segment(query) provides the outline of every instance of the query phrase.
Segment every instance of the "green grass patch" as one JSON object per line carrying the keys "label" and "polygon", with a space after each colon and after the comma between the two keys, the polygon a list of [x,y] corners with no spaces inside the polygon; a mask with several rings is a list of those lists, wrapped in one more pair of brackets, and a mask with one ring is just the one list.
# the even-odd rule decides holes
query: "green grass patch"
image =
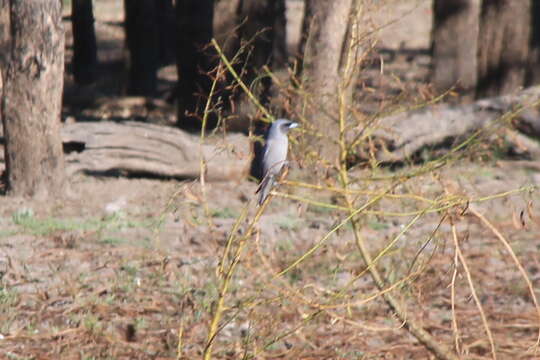
{"label": "green grass patch", "polygon": [[227,207],[226,207],[222,209],[211,209],[211,216],[216,218],[220,218],[227,219],[236,218],[240,215],[237,211]]}
{"label": "green grass patch", "polygon": [[118,246],[123,244],[126,243],[126,239],[119,238],[115,237],[105,237],[99,241],[101,244],[113,246]]}
{"label": "green grass patch", "polygon": [[[12,215],[12,222],[23,230],[21,231],[11,231],[8,233],[12,235],[19,232],[27,233],[38,236],[44,236],[59,231],[71,231],[75,230],[90,231],[101,231],[105,230],[114,231],[120,231],[127,228],[147,228],[153,225],[152,221],[136,221],[128,219],[121,213],[116,213],[100,218],[92,218],[83,220],[75,219],[65,219],[52,217],[40,218],[36,217],[31,209],[24,209],[17,212]],[[109,241],[113,244],[117,244],[119,239],[104,239],[103,241]],[[0,235],[6,236],[4,233]]]}
{"label": "green grass patch", "polygon": [[376,231],[385,230],[389,228],[389,225],[386,223],[384,223],[376,221],[370,221],[369,223],[368,221],[368,226],[372,229]]}
{"label": "green grass patch", "polygon": [[281,228],[279,229],[293,231],[298,230],[302,222],[302,219],[298,218],[297,216],[293,214],[288,214],[290,215],[280,217],[276,222],[276,224]]}
{"label": "green grass patch", "polygon": [[15,291],[2,286],[0,286],[0,310],[4,309],[5,308],[6,309],[16,304],[18,300],[18,295]]}

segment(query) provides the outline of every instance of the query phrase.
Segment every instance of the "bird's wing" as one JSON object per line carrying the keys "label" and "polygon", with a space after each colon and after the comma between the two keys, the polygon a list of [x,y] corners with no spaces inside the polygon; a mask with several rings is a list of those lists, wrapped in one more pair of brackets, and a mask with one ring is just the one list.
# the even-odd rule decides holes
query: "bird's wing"
{"label": "bird's wing", "polygon": [[263,159],[263,175],[267,175],[266,174],[270,167],[268,164],[269,161],[270,151],[272,144],[272,140],[268,139],[267,139],[264,150]]}
{"label": "bird's wing", "polygon": [[263,165],[264,175],[270,174],[278,174],[286,160],[287,154],[287,148],[288,144],[286,138],[282,139],[272,139],[268,140],[267,145],[263,159]]}
{"label": "bird's wing", "polygon": [[255,194],[259,193],[263,187],[264,187],[267,181],[267,178],[269,177],[264,177],[260,183],[259,184],[255,192]]}
{"label": "bird's wing", "polygon": [[269,176],[266,176],[260,184],[255,193],[259,193],[260,192],[258,203],[260,205],[262,205],[268,196],[274,184],[274,181],[275,177],[273,174],[269,174]]}
{"label": "bird's wing", "polygon": [[263,178],[256,192],[256,193],[260,193],[258,202],[261,206],[267,197],[273,186],[277,175],[279,174],[286,160],[288,148],[288,140],[285,134],[277,134],[277,136],[269,137],[266,141],[263,158]]}

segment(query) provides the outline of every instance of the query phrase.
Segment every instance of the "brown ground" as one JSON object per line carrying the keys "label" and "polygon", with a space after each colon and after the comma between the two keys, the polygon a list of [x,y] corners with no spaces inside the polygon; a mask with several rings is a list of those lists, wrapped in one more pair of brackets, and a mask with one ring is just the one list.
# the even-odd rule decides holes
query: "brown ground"
{"label": "brown ground", "polygon": [[[206,184],[206,195],[198,181],[135,179],[73,175],[65,199],[44,203],[6,197],[0,200],[0,359],[175,359],[179,352],[186,360],[200,357],[205,345],[210,314],[216,302],[220,277],[216,270],[230,232],[241,234],[255,214],[254,204],[248,205],[257,184],[251,182]],[[539,297],[540,273],[540,204],[537,192],[531,191],[539,176],[528,168],[528,163],[505,160],[479,147],[436,171],[412,177],[359,217],[363,236],[375,255],[405,230],[378,265],[392,284],[413,275],[393,292],[407,309],[407,314],[447,347],[454,348],[452,303],[459,331],[459,348],[463,358],[480,359],[491,358],[490,345],[463,266],[454,267],[455,253],[451,223],[456,224],[458,237],[475,289],[490,326],[499,359],[532,359],[540,356],[534,349],[540,321],[525,281],[499,238],[474,213],[475,209],[487,217],[513,249]],[[297,267],[278,279],[273,276],[304,254],[345,218],[344,213],[275,196],[248,242],[226,298],[228,309],[214,347],[214,358],[236,359],[255,354],[256,359],[427,359],[432,355],[411,336],[379,297],[367,300],[377,290],[368,275],[352,281],[364,268],[349,225],[343,227]],[[404,102],[421,98],[428,67],[429,3],[422,6],[382,33],[379,54],[386,60],[383,76],[376,63],[364,72],[366,111],[376,110],[399,95]],[[119,1],[96,0],[98,39],[107,42],[99,58],[119,61],[122,31],[118,23]],[[379,178],[397,174],[387,169],[363,169],[351,173],[358,181],[358,206],[389,186],[390,182]],[[94,89],[74,89],[67,78],[68,90],[78,99],[97,93],[107,96],[119,93],[118,76],[105,76]],[[337,199],[333,192],[283,185],[280,191],[319,201],[331,202]],[[87,107],[80,112],[81,104],[65,106],[66,116],[104,118],[104,108]],[[430,208],[435,201],[439,206],[459,200],[457,209],[434,211],[424,214],[407,229],[414,216],[404,213]],[[406,12],[413,2],[389,1],[393,15]],[[298,167],[287,178],[317,184]],[[155,121],[164,122],[173,118],[172,109],[163,108]],[[231,229],[246,205],[250,210],[237,231]],[[301,155],[292,147],[293,160],[301,160]],[[422,168],[410,166],[398,171],[411,172]],[[165,90],[170,72],[164,71],[163,85]],[[119,110],[119,114],[132,114],[133,109]],[[455,284],[455,301],[450,297]]]}

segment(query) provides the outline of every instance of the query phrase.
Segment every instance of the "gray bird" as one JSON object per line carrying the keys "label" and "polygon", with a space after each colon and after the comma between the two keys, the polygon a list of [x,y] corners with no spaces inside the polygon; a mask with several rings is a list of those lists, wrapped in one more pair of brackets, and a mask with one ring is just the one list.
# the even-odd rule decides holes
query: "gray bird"
{"label": "gray bird", "polygon": [[288,139],[287,135],[290,129],[297,127],[297,123],[284,119],[278,119],[273,123],[268,131],[264,151],[262,167],[263,167],[263,179],[258,188],[256,193],[260,192],[258,204],[262,205],[266,199],[276,180],[283,166],[287,161],[288,143]]}

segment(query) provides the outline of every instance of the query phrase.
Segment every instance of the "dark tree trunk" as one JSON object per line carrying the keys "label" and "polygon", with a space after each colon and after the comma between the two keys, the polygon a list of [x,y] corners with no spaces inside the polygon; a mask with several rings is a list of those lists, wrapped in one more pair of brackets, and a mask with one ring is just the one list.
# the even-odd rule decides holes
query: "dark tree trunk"
{"label": "dark tree trunk", "polygon": [[433,14],[432,49],[432,66],[431,81],[437,91],[442,92],[446,91],[453,87],[461,96],[461,100],[470,100],[474,99],[477,80],[477,56],[480,8],[480,0],[435,0],[433,4]]}
{"label": "dark tree trunk", "polygon": [[178,27],[177,60],[178,83],[177,94],[177,122],[180,127],[192,130],[200,129],[202,116],[211,84],[211,80],[208,73],[212,70],[214,61],[211,55],[212,51],[207,46],[212,39],[213,31],[214,0],[177,0],[177,23]]}
{"label": "dark tree trunk", "polygon": [[238,17],[240,13],[241,4],[244,0],[229,0],[225,1],[215,1],[213,26],[214,36],[227,58],[232,59],[238,50],[240,40],[239,40],[237,32],[238,28]]}
{"label": "dark tree trunk", "polygon": [[73,70],[75,81],[79,84],[87,84],[95,82],[97,62],[97,50],[93,11],[92,4],[92,0],[72,0],[72,28],[74,41]]}
{"label": "dark tree trunk", "polygon": [[[228,59],[235,59],[234,66],[244,82],[263,105],[269,105],[271,96],[271,79],[263,74],[263,67],[267,65],[270,70],[285,66],[287,61],[285,4],[285,0],[230,0],[217,2],[214,27],[216,38]],[[254,134],[261,135],[265,132],[266,124],[260,121],[261,114],[240,88],[236,86],[219,89],[224,106],[230,106],[226,111],[232,110],[228,118],[227,127],[245,131],[251,126]],[[254,177],[260,177],[261,170],[258,166],[262,144],[255,142],[255,156],[251,173]],[[236,80],[229,75],[226,83],[236,84]]]}
{"label": "dark tree trunk", "polygon": [[129,52],[128,69],[128,83],[127,90],[128,94],[133,95],[151,96],[155,94],[157,85],[157,73],[159,58],[158,24],[157,17],[156,0],[124,0],[125,18],[125,27],[127,48]]}
{"label": "dark tree trunk", "polygon": [[[263,79],[262,67],[266,66],[274,70],[285,66],[287,62],[285,0],[229,0],[227,1],[218,1],[215,8],[214,27],[214,36],[228,59],[235,59],[234,64],[243,81],[251,88],[262,103],[266,103],[270,95],[269,91],[271,86],[270,79]],[[220,90],[224,105],[231,105],[232,114],[228,119],[227,124],[230,128],[246,130],[251,120],[260,116],[258,111],[239,88],[228,87]],[[237,83],[230,75],[226,83]]]}
{"label": "dark tree trunk", "polygon": [[157,14],[159,49],[159,65],[166,65],[174,63],[176,58],[176,48],[177,38],[175,9],[172,0],[156,0]]}
{"label": "dark tree trunk", "polygon": [[[305,151],[319,155],[328,162],[335,164],[339,157],[339,148],[336,143],[339,137],[340,84],[346,79],[342,79],[342,57],[345,52],[346,36],[348,28],[351,24],[349,20],[353,7],[353,0],[337,0],[333,1],[321,0],[307,0],[303,26],[300,54],[303,54],[302,65],[302,81],[306,95],[302,108],[306,109],[304,115],[309,123],[303,124],[311,135],[304,137]],[[347,106],[346,102],[341,106]]]}
{"label": "dark tree trunk", "polygon": [[[9,51],[10,47],[10,43],[9,39],[10,35],[10,21],[9,0],[0,0],[0,65],[3,70],[6,65]],[[2,88],[2,80],[0,77],[0,92]]]}
{"label": "dark tree trunk", "polygon": [[276,20],[276,12],[277,8],[275,0],[261,0],[257,1],[241,1],[240,16],[238,17],[239,35],[241,42],[240,46],[244,47],[242,54],[242,59],[239,64],[239,68],[245,68],[246,81],[250,84],[258,75],[258,71],[265,65],[272,66],[275,33],[274,28],[274,24]]}
{"label": "dark tree trunk", "polygon": [[528,70],[526,76],[525,82],[525,86],[530,86],[540,84],[540,1],[532,1],[531,10],[531,32],[530,36],[529,59]]}
{"label": "dark tree trunk", "polygon": [[[272,70],[274,63],[274,50],[280,48],[276,41],[276,30],[275,25],[279,22],[280,10],[281,0],[261,0],[259,1],[242,1],[239,8],[238,25],[238,36],[240,40],[239,49],[241,55],[237,64],[237,71],[242,74],[242,79],[248,86],[261,103],[266,106],[270,103],[272,81],[270,77],[261,74],[263,67],[267,66]],[[243,116],[247,116],[253,123],[253,134],[261,136],[266,132],[266,123],[262,121],[260,112],[254,108],[246,94],[240,92],[234,100],[238,107],[244,110]],[[257,178],[262,178],[262,170],[260,166],[263,154],[263,144],[257,141],[253,143],[254,149],[254,159],[252,163],[251,175]]]}
{"label": "dark tree trunk", "polygon": [[4,7],[9,2],[9,52],[1,66],[1,77],[3,82],[1,112],[5,138],[5,152],[8,192],[14,195],[43,197],[61,194],[64,189],[64,162],[60,132],[60,120],[64,62],[64,33],[62,23],[61,2],[57,0],[43,0],[23,1],[13,0],[8,2],[4,1]]}
{"label": "dark tree trunk", "polygon": [[[258,1],[245,1],[241,2],[240,15],[238,18],[240,45],[242,48],[237,67],[239,73],[242,73],[242,79],[251,89],[263,104],[268,104],[270,93],[271,79],[266,76],[261,76],[261,71],[264,66],[268,66],[272,70],[273,60],[273,53],[275,42],[275,37],[274,24],[276,20],[276,12],[277,8],[274,0],[262,0]],[[247,101],[247,99],[240,99],[240,101]]]}
{"label": "dark tree trunk", "polygon": [[477,97],[489,97],[512,92],[524,85],[527,66],[529,59],[528,51],[531,31],[531,0],[482,0],[478,55],[478,76]]}
{"label": "dark tree trunk", "polygon": [[286,7],[285,0],[275,0],[275,18],[273,26],[274,30],[273,62],[274,69],[282,68],[286,66],[288,62],[287,37],[286,26],[287,23],[286,18]]}

